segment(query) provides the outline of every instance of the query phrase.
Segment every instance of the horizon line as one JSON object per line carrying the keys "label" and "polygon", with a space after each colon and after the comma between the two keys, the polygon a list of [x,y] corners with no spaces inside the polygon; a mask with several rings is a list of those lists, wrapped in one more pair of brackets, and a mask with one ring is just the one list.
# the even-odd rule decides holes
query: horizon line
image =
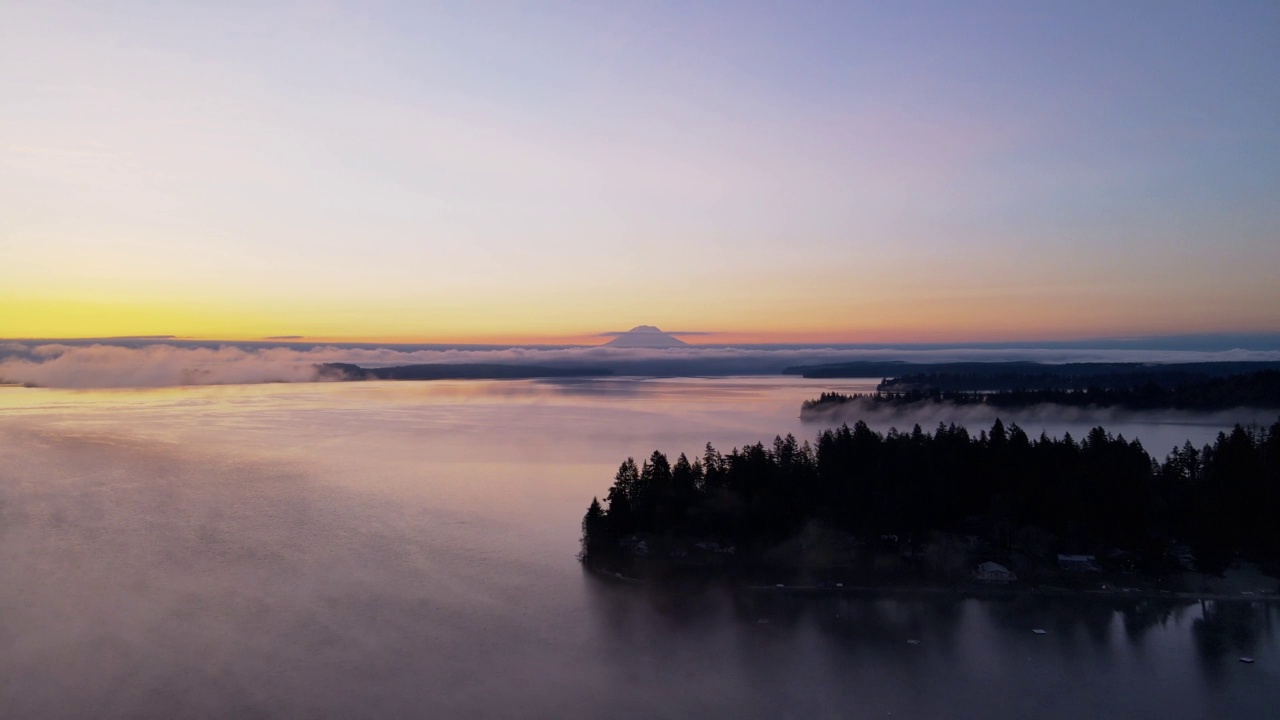
{"label": "horizon line", "polygon": [[[1094,336],[1067,338],[933,340],[929,339],[866,340],[802,338],[789,339],[776,333],[750,333],[726,331],[663,332],[668,335],[701,338],[743,338],[737,341],[687,342],[685,348],[757,347],[798,348],[933,349],[952,348],[1014,349],[1072,347],[1085,349],[1091,344],[1102,347],[1115,345],[1191,343],[1199,345],[1237,341],[1267,344],[1269,349],[1280,349],[1280,331],[1265,332],[1212,332]],[[0,337],[0,343],[44,344],[127,343],[156,344],[204,344],[217,343],[237,345],[336,345],[392,347],[403,346],[482,349],[529,348],[553,349],[560,348],[605,347],[600,338],[616,337],[626,332],[611,331],[581,335],[522,338],[480,338],[469,340],[442,340],[400,336],[390,337],[279,335],[241,337],[162,334],[137,334],[113,336],[47,337]]]}

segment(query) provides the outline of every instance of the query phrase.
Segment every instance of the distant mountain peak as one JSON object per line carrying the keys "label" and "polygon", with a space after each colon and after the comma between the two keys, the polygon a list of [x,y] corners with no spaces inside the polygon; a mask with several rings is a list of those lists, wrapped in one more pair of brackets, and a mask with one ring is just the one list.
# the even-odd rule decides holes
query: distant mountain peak
{"label": "distant mountain peak", "polygon": [[607,346],[641,348],[665,348],[685,346],[685,342],[673,336],[662,331],[654,326],[642,325],[633,328],[627,332],[621,333],[606,344]]}

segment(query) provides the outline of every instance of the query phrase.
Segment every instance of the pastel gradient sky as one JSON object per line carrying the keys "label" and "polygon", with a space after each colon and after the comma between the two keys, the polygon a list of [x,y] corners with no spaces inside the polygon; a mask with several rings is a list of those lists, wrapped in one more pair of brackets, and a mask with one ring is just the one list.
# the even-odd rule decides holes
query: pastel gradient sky
{"label": "pastel gradient sky", "polygon": [[0,0],[0,338],[156,334],[236,339],[273,335],[442,341],[567,340],[644,323],[759,340],[877,342],[1025,340],[1196,332],[1280,332],[1280,3],[1261,2],[591,2],[24,2]]}

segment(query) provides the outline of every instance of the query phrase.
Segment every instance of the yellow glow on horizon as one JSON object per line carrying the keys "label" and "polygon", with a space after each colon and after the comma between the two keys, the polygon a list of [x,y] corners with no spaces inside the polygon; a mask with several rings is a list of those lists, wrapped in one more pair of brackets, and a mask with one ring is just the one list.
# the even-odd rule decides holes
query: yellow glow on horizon
{"label": "yellow glow on horizon", "polygon": [[681,338],[689,344],[826,343],[919,343],[1031,341],[1218,331],[1274,331],[1264,310],[1227,328],[1218,323],[1212,304],[1187,309],[1176,323],[1168,321],[1168,308],[1154,302],[1130,306],[1127,314],[1106,313],[1107,301],[1009,306],[1002,298],[970,298],[947,304],[932,302],[869,302],[848,306],[843,312],[824,314],[792,305],[763,308],[759,312],[726,314],[722,309],[657,308],[658,312],[619,324],[608,307],[592,312],[568,312],[549,302],[519,308],[519,313],[500,313],[492,307],[453,307],[430,312],[411,306],[289,306],[266,303],[159,302],[152,300],[30,299],[0,298],[0,338],[93,338],[167,336],[193,340],[326,342],[593,345],[609,341],[604,331],[624,331],[636,324],[654,324],[669,332],[700,332]]}

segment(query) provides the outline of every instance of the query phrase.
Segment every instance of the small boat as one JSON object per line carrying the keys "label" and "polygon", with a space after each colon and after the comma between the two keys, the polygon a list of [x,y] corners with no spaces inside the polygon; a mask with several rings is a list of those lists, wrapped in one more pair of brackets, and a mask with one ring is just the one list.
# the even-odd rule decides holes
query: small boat
{"label": "small boat", "polygon": [[1255,659],[1251,657],[1239,657],[1239,661],[1246,664],[1253,664],[1255,661]]}
{"label": "small boat", "polygon": [[1046,635],[1047,631],[1043,629],[1039,628],[1035,628],[1031,630],[1033,631],[1032,632],[1037,635]]}
{"label": "small boat", "polygon": [[918,645],[920,644],[920,640],[916,639],[909,639],[908,638],[907,643],[913,645]]}

